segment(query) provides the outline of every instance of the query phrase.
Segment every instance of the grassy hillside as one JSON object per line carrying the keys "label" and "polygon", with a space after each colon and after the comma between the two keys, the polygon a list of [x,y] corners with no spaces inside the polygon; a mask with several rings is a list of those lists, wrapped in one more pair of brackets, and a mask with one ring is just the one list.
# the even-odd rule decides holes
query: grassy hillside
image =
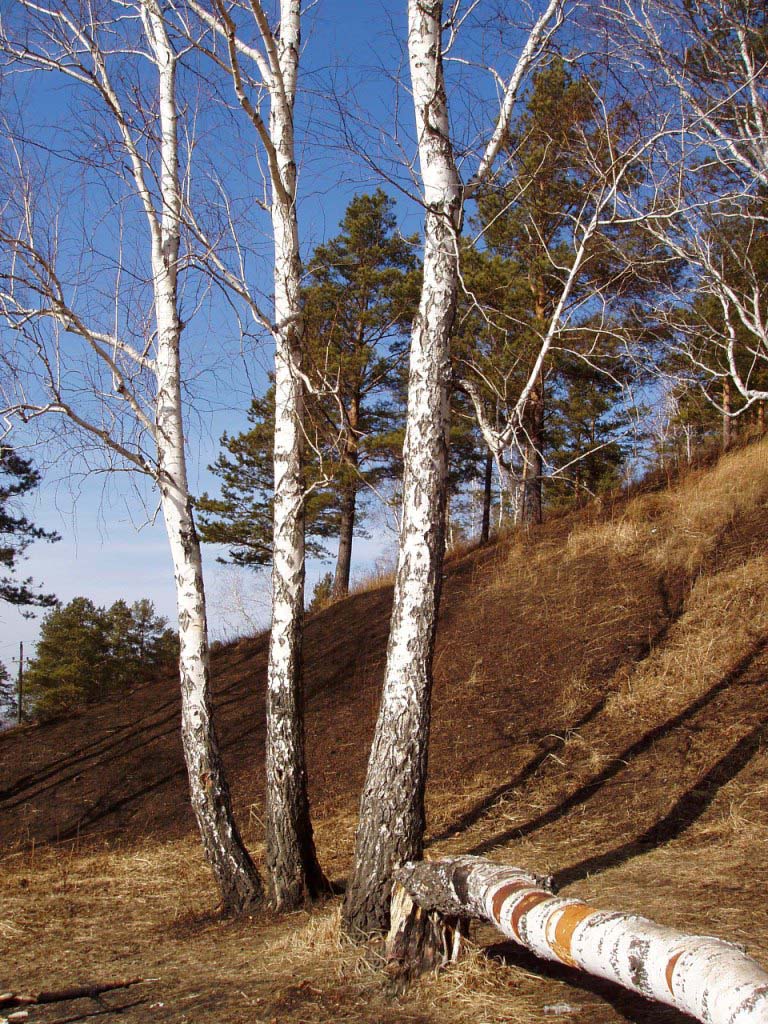
{"label": "grassy hillside", "polygon": [[[726,456],[715,468],[693,472],[674,488],[595,506],[512,540],[454,559],[448,568],[438,639],[429,798],[429,854],[471,851],[554,875],[562,888],[606,907],[636,910],[665,923],[733,939],[768,964],[768,921],[763,909],[768,875],[768,755],[768,446],[765,442]],[[0,885],[0,988],[39,988],[132,975],[158,979],[110,997],[112,1005],[145,999],[120,1020],[216,1021],[544,1021],[560,1003],[591,1022],[684,1020],[676,1013],[525,958],[508,945],[483,954],[393,1000],[370,957],[336,940],[334,900],[315,913],[241,923],[220,922],[187,807],[173,679],[134,690],[75,719],[0,735]],[[391,593],[386,587],[353,596],[309,621],[306,648],[308,759],[319,852],[327,872],[341,880],[348,872],[357,805],[382,677]],[[265,638],[230,645],[214,656],[219,727],[240,819],[250,847],[260,854]],[[40,1020],[69,1017],[54,1008]],[[492,934],[480,932],[479,944],[496,942]]]}

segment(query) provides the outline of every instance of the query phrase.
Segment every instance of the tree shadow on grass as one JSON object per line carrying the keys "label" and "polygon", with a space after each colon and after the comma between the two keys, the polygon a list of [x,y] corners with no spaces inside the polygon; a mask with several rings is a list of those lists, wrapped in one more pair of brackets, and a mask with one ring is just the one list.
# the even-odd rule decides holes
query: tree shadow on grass
{"label": "tree shadow on grass", "polygon": [[548,734],[542,742],[542,749],[530,759],[526,765],[509,781],[497,787],[456,820],[437,833],[431,836],[427,846],[448,838],[471,827],[498,801],[528,780],[551,755],[564,747],[569,734],[585,726],[600,714],[605,707],[607,696],[598,701],[562,735]]}
{"label": "tree shadow on grass", "polygon": [[493,848],[515,839],[520,839],[562,819],[573,809],[589,800],[632,761],[647,751],[655,744],[689,721],[702,711],[727,689],[739,682],[758,657],[768,649],[768,638],[764,638],[754,644],[750,650],[734,665],[732,669],[708,690],[676,715],[650,730],[612,759],[601,772],[580,787],[556,806],[525,823],[511,828],[477,844],[466,852],[477,855],[483,855]]}
{"label": "tree shadow on grass", "polygon": [[622,864],[636,856],[644,854],[680,836],[708,809],[722,787],[734,778],[750,761],[759,749],[766,733],[767,723],[761,722],[735,744],[725,755],[721,757],[695,785],[681,796],[667,814],[638,836],[605,853],[589,857],[555,874],[554,881],[557,888],[562,888],[588,876]]}
{"label": "tree shadow on grass", "polygon": [[[180,699],[176,687],[171,697],[155,705],[139,719],[110,729],[108,733],[83,743],[27,774],[19,777],[7,788],[0,791],[0,809],[5,811],[27,802],[45,792],[76,779],[84,771],[115,761],[147,746],[151,742],[177,733],[179,729]],[[238,678],[216,692],[214,700],[217,713],[230,706],[242,704],[248,681]],[[236,663],[248,664],[265,645],[261,638],[256,638],[252,648],[237,658]],[[97,711],[117,702],[118,696],[113,696],[109,701],[88,709]],[[139,688],[149,690],[156,685],[157,679],[144,684]],[[46,723],[42,728],[54,728],[59,722]],[[85,716],[82,724],[89,725],[92,719]]]}

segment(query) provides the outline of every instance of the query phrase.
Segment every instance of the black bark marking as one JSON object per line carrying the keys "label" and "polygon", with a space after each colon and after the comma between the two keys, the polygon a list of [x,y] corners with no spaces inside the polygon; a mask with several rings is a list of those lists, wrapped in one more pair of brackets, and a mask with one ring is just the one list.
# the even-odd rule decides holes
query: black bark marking
{"label": "black bark marking", "polygon": [[651,992],[647,972],[647,959],[650,948],[650,940],[635,938],[629,943],[628,960],[631,981],[638,991],[647,994]]}

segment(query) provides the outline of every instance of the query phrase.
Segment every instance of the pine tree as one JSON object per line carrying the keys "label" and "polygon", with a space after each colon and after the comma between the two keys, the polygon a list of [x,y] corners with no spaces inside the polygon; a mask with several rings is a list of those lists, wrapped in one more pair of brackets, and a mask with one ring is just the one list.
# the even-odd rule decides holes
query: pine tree
{"label": "pine tree", "polygon": [[316,249],[309,265],[309,284],[304,296],[313,365],[309,372],[328,394],[318,402],[308,403],[309,419],[315,425],[319,442],[329,448],[339,515],[338,552],[333,591],[335,599],[348,593],[353,538],[359,513],[360,497],[366,485],[375,486],[398,475],[402,430],[402,412],[396,401],[405,346],[404,333],[411,325],[417,302],[419,280],[415,255],[416,238],[406,239],[397,231],[392,202],[380,188],[374,194],[355,196],[346,210],[338,236]]}
{"label": "pine tree", "polygon": [[546,489],[548,501],[554,505],[579,503],[620,485],[622,467],[626,461],[629,417],[623,405],[623,390],[620,381],[578,360],[572,360],[563,370],[561,391],[553,397],[551,416],[547,429],[547,439],[552,451],[553,477]]}
{"label": "pine tree", "polygon": [[[316,249],[308,265],[307,283],[303,295],[305,321],[303,369],[310,384],[304,399],[304,476],[307,553],[325,555],[323,541],[338,536],[338,552],[333,588],[334,599],[348,592],[353,536],[360,531],[360,504],[366,489],[398,476],[402,441],[400,395],[403,358],[403,334],[413,315],[418,277],[413,240],[404,239],[396,230],[392,201],[379,189],[372,195],[359,195],[351,201],[340,226],[341,234]],[[264,397],[253,399],[248,415],[251,429],[234,437],[222,436],[223,452],[210,468],[223,481],[220,498],[205,494],[196,502],[203,541],[228,544],[230,558],[235,564],[257,566],[271,561],[272,475],[271,441],[274,429],[274,393],[271,387]]]}
{"label": "pine tree", "polygon": [[[485,420],[498,430],[509,417],[522,385],[533,338],[528,277],[520,263],[512,259],[465,242],[462,247],[462,276],[467,289],[461,296],[452,346],[454,377],[461,381],[471,378],[475,387],[475,399],[481,403]],[[466,396],[458,393],[453,397],[452,446],[457,424],[464,424],[465,433],[470,431],[469,422],[474,425],[471,435],[476,446],[474,462],[467,462],[467,469],[474,465],[475,478],[482,477],[483,487],[482,541],[488,540],[493,472],[491,454],[478,432],[474,411]],[[519,497],[516,482],[521,476],[521,467],[516,450],[512,447],[499,456],[497,467],[501,475],[502,490],[508,503],[507,511],[514,519]]]}
{"label": "pine tree", "polygon": [[156,614],[153,603],[145,598],[134,602],[131,608],[132,623],[131,636],[134,653],[142,673],[148,677],[157,674],[160,670],[175,664],[179,655],[179,646],[178,635],[169,625],[167,619]]}
{"label": "pine tree", "polygon": [[[580,209],[593,164],[585,155],[600,145],[594,86],[588,79],[575,75],[562,60],[556,60],[536,75],[523,113],[506,140],[512,172],[500,187],[489,188],[478,204],[486,242],[492,252],[511,261],[518,274],[525,274],[528,293],[523,307],[501,309],[514,324],[518,374],[527,374],[548,322],[572,257],[573,242],[569,230],[573,214]],[[548,379],[553,371],[551,366],[542,369],[526,404],[524,420],[524,481],[521,506],[522,517],[529,522],[542,521],[542,488],[545,461]]]}
{"label": "pine tree", "polygon": [[31,578],[21,580],[15,579],[15,572],[29,545],[36,540],[56,541],[60,538],[56,533],[37,527],[24,515],[15,511],[16,503],[37,486],[40,480],[40,474],[29,461],[21,457],[9,446],[0,446],[0,565],[6,572],[0,578],[0,600],[22,607],[50,607],[56,603],[55,595],[40,593]]}
{"label": "pine tree", "polygon": [[[222,450],[209,468],[221,481],[221,494],[215,499],[206,492],[195,501],[201,541],[228,546],[228,559],[235,565],[254,567],[269,565],[272,558],[272,510],[273,480],[272,443],[275,411],[274,386],[270,386],[264,397],[253,398],[247,414],[250,429],[234,436],[224,433],[221,439]],[[333,496],[324,484],[323,468],[311,450],[305,458],[304,478],[309,494],[304,504],[307,536],[306,554],[322,557],[327,553],[322,541],[335,535],[338,529],[338,515],[333,503]]]}
{"label": "pine tree", "polygon": [[108,689],[108,640],[104,609],[98,608],[89,598],[77,597],[64,606],[52,609],[43,620],[34,659],[30,660],[25,678],[27,690],[37,715],[43,719],[70,711],[77,707],[104,698]]}
{"label": "pine tree", "polygon": [[[508,402],[514,405],[528,376],[578,248],[572,226],[585,216],[585,198],[616,152],[632,118],[625,104],[616,104],[606,115],[598,100],[598,83],[571,70],[558,58],[535,76],[522,114],[508,134],[509,169],[479,199],[479,219],[487,252],[465,253],[470,292],[478,297],[481,309],[469,308],[466,360],[488,407],[485,418],[508,421]],[[594,484],[598,449],[610,477],[608,464],[623,451],[619,439],[607,439],[608,423],[616,433],[626,428],[622,391],[610,382],[624,379],[624,368],[617,356],[617,337],[627,348],[643,344],[648,330],[635,314],[676,272],[665,251],[634,228],[616,226],[594,233],[568,301],[584,311],[572,321],[540,369],[525,406],[515,445],[520,455],[516,466],[514,449],[508,455],[510,477],[522,477],[519,499],[509,495],[520,519],[538,523],[543,515],[545,477],[553,471],[561,480],[546,493],[564,500],[562,468],[571,458],[591,459],[587,475],[574,467],[570,477],[575,495],[590,475]],[[577,438],[601,424],[593,456]],[[594,322],[592,296],[603,305],[602,326]],[[611,414],[597,408],[611,394],[618,404]],[[600,395],[591,413],[588,380]],[[569,399],[574,403],[572,423],[567,424]],[[610,373],[607,382],[598,381],[602,369]],[[652,254],[667,257],[653,262]]]}
{"label": "pine tree", "polygon": [[130,606],[120,599],[109,608],[98,607],[89,598],[77,597],[65,605],[51,610],[43,621],[34,659],[30,660],[25,677],[25,685],[36,715],[43,719],[70,712],[86,704],[96,702],[154,677],[163,669],[173,667],[178,657],[178,637],[167,626],[166,619],[156,615],[152,602],[144,599]]}

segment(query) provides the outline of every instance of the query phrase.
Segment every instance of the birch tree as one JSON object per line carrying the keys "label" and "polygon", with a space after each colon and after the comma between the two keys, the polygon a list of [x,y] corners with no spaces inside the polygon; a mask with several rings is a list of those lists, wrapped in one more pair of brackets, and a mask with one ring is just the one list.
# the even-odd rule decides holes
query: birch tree
{"label": "birch tree", "polygon": [[197,220],[191,229],[207,249],[207,266],[213,277],[245,303],[257,323],[269,330],[275,345],[274,389],[275,393],[272,606],[267,693],[266,788],[266,852],[272,901],[279,910],[298,907],[328,888],[317,859],[310,817],[305,762],[301,662],[305,578],[304,489],[302,474],[302,450],[305,438],[303,395],[303,331],[294,116],[301,45],[301,5],[299,0],[280,0],[273,24],[261,0],[229,4],[216,0],[209,6],[189,0],[189,8],[211,34],[196,43],[229,78],[236,101],[266,161],[265,174],[274,250],[274,302],[270,316],[262,309],[254,286],[238,256],[241,251],[236,225],[229,224],[235,260],[227,263]]}
{"label": "birch tree", "polygon": [[765,286],[766,192],[768,185],[768,14],[762,0],[672,0],[616,0],[605,5],[604,20],[634,74],[650,82],[664,104],[677,106],[679,131],[669,136],[652,169],[653,202],[644,210],[643,226],[652,238],[665,246],[688,270],[679,287],[658,312],[676,337],[677,353],[688,359],[694,377],[720,383],[720,388],[708,390],[724,417],[724,439],[727,443],[730,419],[766,401],[768,393],[765,382],[768,368],[768,297]]}
{"label": "birch tree", "polygon": [[[768,973],[741,947],[708,935],[688,935],[632,913],[600,910],[579,899],[552,893],[548,880],[515,867],[497,864],[480,858],[468,857],[406,865],[398,872],[399,885],[393,897],[393,927],[388,942],[390,956],[405,955],[406,964],[413,955],[413,935],[420,935],[423,943],[417,953],[424,961],[432,937],[424,926],[430,919],[432,936],[446,931],[442,915],[452,920],[478,918],[492,924],[508,938],[542,958],[603,978],[649,998],[672,1006],[706,1024],[757,1024],[765,1020],[768,1003]],[[455,957],[455,948],[445,950],[444,962]]]}
{"label": "birch tree", "polygon": [[[178,54],[168,29],[162,0],[97,4],[59,3],[53,6],[18,0],[1,25],[0,46],[13,66],[50,72],[72,83],[80,111],[93,102],[103,131],[74,171],[87,178],[94,161],[103,199],[116,202],[119,238],[108,314],[100,304],[102,281],[89,265],[98,247],[101,226],[93,196],[84,195],[88,234],[78,257],[71,260],[61,210],[44,207],[42,182],[36,181],[15,134],[5,138],[9,192],[3,204],[0,233],[3,251],[0,275],[0,313],[9,332],[3,351],[6,421],[30,422],[48,415],[66,419],[86,445],[98,448],[113,459],[113,468],[135,470],[151,479],[158,491],[173,563],[179,621],[182,739],[193,809],[225,912],[249,911],[263,899],[260,878],[237,830],[212,718],[208,640],[200,548],[191,509],[184,442],[179,285],[183,188],[177,88]],[[135,266],[125,263],[133,211],[144,221]],[[138,301],[141,280],[147,281],[149,300],[145,315],[125,309],[123,300]],[[74,126],[68,137],[67,160],[77,151]]]}
{"label": "birch tree", "polygon": [[441,0],[408,0],[408,53],[425,215],[423,285],[411,339],[399,550],[383,692],[361,803],[353,873],[346,895],[343,924],[351,933],[370,933],[387,927],[392,872],[400,863],[421,857],[425,819],[424,808],[434,643],[443,564],[449,426],[450,344],[459,287],[459,242],[465,203],[488,176],[501,149],[520,86],[563,16],[561,0],[551,0],[536,22],[504,87],[500,113],[472,178],[465,184],[460,176],[451,128],[444,67],[444,44],[461,27],[460,3],[453,4],[446,22]]}

